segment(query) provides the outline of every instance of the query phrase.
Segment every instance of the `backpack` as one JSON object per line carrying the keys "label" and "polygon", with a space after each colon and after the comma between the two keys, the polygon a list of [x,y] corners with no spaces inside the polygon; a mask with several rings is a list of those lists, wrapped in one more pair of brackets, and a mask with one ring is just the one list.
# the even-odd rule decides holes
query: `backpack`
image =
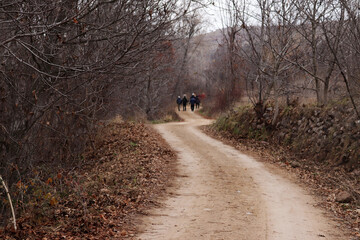
{"label": "backpack", "polygon": [[200,104],[200,100],[199,97],[195,97],[196,101],[196,104]]}

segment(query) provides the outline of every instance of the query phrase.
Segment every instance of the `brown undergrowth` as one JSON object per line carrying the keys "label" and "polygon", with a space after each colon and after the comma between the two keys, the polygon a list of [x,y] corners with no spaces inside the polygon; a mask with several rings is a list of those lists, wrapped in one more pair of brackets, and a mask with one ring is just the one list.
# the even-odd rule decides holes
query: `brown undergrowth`
{"label": "brown undergrowth", "polygon": [[106,124],[99,130],[92,147],[87,150],[82,156],[82,160],[71,170],[52,169],[46,177],[45,173],[38,181],[43,183],[39,187],[33,178],[22,184],[27,186],[26,191],[29,200],[20,206],[23,210],[19,212],[18,223],[18,230],[15,231],[10,223],[0,231],[0,239],[120,239],[133,238],[137,231],[135,216],[150,207],[157,205],[157,199],[168,185],[174,173],[176,157],[169,147],[156,132],[146,125],[126,122],[119,120]]}

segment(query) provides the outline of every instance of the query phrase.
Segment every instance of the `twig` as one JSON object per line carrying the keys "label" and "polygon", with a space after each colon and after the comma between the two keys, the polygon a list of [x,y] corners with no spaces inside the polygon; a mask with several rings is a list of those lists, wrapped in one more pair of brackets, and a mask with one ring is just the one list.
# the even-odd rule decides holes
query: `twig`
{"label": "twig", "polygon": [[7,195],[10,205],[12,213],[13,218],[13,222],[15,231],[17,230],[16,220],[15,213],[12,203],[11,197],[9,193],[8,189],[1,175],[0,176],[0,181],[1,181]]}

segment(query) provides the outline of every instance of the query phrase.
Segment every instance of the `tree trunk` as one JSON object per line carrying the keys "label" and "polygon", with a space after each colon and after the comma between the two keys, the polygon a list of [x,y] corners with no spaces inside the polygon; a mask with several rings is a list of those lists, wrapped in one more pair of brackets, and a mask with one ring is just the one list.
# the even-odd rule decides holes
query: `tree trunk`
{"label": "tree trunk", "polygon": [[274,113],[271,125],[275,125],[277,121],[279,113],[279,81],[278,83],[279,79],[277,75],[274,78],[274,98],[275,104],[274,109]]}

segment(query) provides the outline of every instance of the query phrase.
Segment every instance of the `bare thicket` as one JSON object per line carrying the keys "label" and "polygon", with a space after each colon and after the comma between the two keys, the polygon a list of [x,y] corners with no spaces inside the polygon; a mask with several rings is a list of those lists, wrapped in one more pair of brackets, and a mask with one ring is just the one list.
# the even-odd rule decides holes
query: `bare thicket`
{"label": "bare thicket", "polygon": [[192,54],[194,53],[198,43],[194,39],[195,35],[198,34],[201,28],[201,19],[198,12],[194,11],[192,14],[187,16],[182,19],[179,31],[178,31],[182,37],[177,43],[175,47],[177,50],[177,54],[179,57],[175,63],[176,67],[176,73],[175,71],[176,79],[175,90],[173,93],[172,97],[175,97],[177,95],[181,95],[189,91],[194,90],[191,87],[193,80],[190,71],[190,62]]}
{"label": "bare thicket", "polygon": [[[65,166],[79,154],[87,144],[91,144],[91,136],[98,120],[113,116],[118,113],[127,114],[140,112],[149,118],[154,118],[159,113],[161,104],[166,96],[171,96],[176,82],[174,64],[177,59],[174,44],[185,36],[179,34],[180,30],[192,27],[184,19],[191,18],[196,10],[206,4],[206,1],[185,0],[180,4],[175,0],[154,0],[136,1],[132,0],[114,1],[31,0],[27,1],[3,0],[0,4],[0,134],[0,173],[8,184],[11,192],[12,186],[21,179],[22,175],[38,164],[60,165]],[[0,213],[8,207],[0,203]]]}
{"label": "bare thicket", "polygon": [[[358,22],[359,8],[357,1],[335,0],[330,1],[316,0],[308,0],[304,1],[296,0],[257,0],[255,4],[240,0],[228,0],[225,9],[228,21],[224,23],[225,38],[224,43],[229,49],[226,54],[234,53],[237,58],[236,63],[241,63],[242,69],[237,73],[238,81],[243,81],[246,85],[247,94],[253,103],[260,106],[260,115],[269,99],[274,102],[275,114],[272,124],[276,123],[279,99],[285,99],[289,102],[297,97],[314,96],[316,101],[319,106],[325,105],[336,96],[343,96],[347,94],[351,101],[356,112],[358,114],[359,92],[358,64],[359,60],[359,26]],[[235,41],[231,41],[231,32],[236,32]],[[224,79],[223,85],[227,85]],[[226,79],[230,81],[231,77]]]}
{"label": "bare thicket", "polygon": [[360,80],[359,75],[360,53],[359,51],[360,47],[360,41],[359,43],[360,36],[359,15],[360,3],[357,1],[340,0],[335,3],[339,6],[335,9],[338,16],[334,20],[332,25],[327,24],[326,39],[335,63],[346,86],[346,88],[352,103],[358,118],[360,119],[359,104],[360,106]]}
{"label": "bare thicket", "polygon": [[223,27],[221,31],[223,41],[218,43],[218,47],[211,57],[211,61],[208,68],[204,72],[206,80],[206,90],[208,95],[213,101],[214,111],[222,110],[225,107],[231,106],[241,95],[241,73],[240,69],[243,68],[243,63],[242,59],[238,57],[237,53],[238,49],[237,46],[240,39],[239,33],[241,29],[241,23],[238,17],[238,10],[242,5],[234,1],[226,0],[228,1],[222,1],[219,6],[219,12],[221,16]]}

